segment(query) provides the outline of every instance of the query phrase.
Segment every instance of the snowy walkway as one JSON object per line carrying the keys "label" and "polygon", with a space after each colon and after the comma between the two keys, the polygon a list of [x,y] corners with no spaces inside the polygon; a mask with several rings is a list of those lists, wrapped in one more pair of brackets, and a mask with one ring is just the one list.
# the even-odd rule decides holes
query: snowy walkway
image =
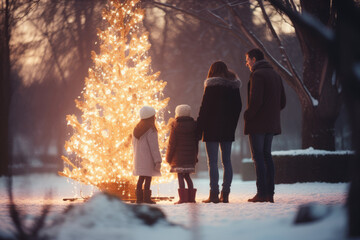
{"label": "snowy walkway", "polygon": [[[304,183],[276,185],[275,203],[248,203],[247,199],[255,194],[255,181],[245,182],[241,181],[239,176],[235,174],[229,204],[204,204],[200,201],[208,197],[208,179],[195,179],[194,184],[198,191],[197,198],[198,204],[188,204],[174,205],[173,202],[165,201],[159,202],[156,206],[161,208],[165,213],[169,221],[185,226],[186,230],[177,231],[155,227],[131,233],[130,239],[152,239],[170,239],[174,240],[193,239],[215,240],[224,239],[300,239],[345,239],[345,217],[341,205],[345,203],[348,184],[344,183],[335,184],[323,183]],[[27,213],[30,221],[40,211],[41,205],[45,202],[44,197],[48,191],[52,189],[52,194],[50,219],[61,213],[71,202],[61,200],[65,198],[74,197],[73,187],[65,178],[53,175],[32,175],[28,177],[16,177],[14,185],[16,201],[23,211]],[[331,215],[325,219],[312,224],[292,225],[299,204],[315,202],[327,205],[334,205]],[[9,233],[12,224],[7,211],[7,196],[4,178],[0,178],[0,233]],[[158,186],[153,186],[153,195],[168,196],[174,196],[177,201],[177,181],[169,184]],[[193,232],[186,229],[196,226],[197,231]],[[77,201],[73,204],[83,204],[83,201]],[[83,192],[88,191],[85,186]],[[104,240],[113,238],[102,238]],[[98,239],[95,235],[93,239]]]}

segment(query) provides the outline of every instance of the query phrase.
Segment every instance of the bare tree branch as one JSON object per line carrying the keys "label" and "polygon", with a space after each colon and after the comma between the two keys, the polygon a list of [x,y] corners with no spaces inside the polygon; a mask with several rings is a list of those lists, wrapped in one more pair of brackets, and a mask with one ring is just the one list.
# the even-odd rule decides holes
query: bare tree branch
{"label": "bare tree branch", "polygon": [[226,25],[219,24],[209,20],[207,18],[199,16],[198,15],[194,13],[177,7],[172,5],[167,4],[154,1],[152,1],[153,4],[158,7],[160,6],[172,9],[183,13],[187,15],[191,16],[196,19],[207,23],[214,26],[228,31],[236,37],[240,39],[245,45],[249,45],[248,41],[242,36],[242,34],[235,29],[232,27],[234,26]]}
{"label": "bare tree branch", "polygon": [[256,37],[254,33],[243,24],[242,20],[241,20],[239,12],[235,9],[229,6],[228,5],[229,10],[233,13],[240,29],[240,30],[254,46],[256,46],[262,50],[269,60],[281,69],[282,74],[287,76],[287,77],[291,78],[293,77],[291,73],[278,62],[267,50],[264,46],[262,42]]}
{"label": "bare tree branch", "polygon": [[52,37],[50,35],[47,31],[42,31],[32,20],[31,23],[32,25],[33,23],[34,27],[38,28],[42,35],[47,39],[49,44],[52,51],[51,51],[54,58],[53,57],[56,66],[59,72],[61,79],[64,84],[66,84],[66,81],[64,72],[59,61],[59,57],[57,56],[57,52],[55,49],[55,47],[52,41]]}
{"label": "bare tree branch", "polygon": [[207,12],[211,13],[209,14],[213,16],[214,16],[214,17],[225,25],[229,27],[230,27],[229,23],[228,23],[222,18],[220,16],[209,10]]}
{"label": "bare tree branch", "polygon": [[[301,26],[305,26],[308,31],[310,31],[318,36],[322,39],[325,39],[328,44],[329,44],[333,43],[334,39],[334,34],[331,30],[324,27],[323,26],[320,21],[316,19],[311,16],[305,12],[301,15],[297,12],[291,9],[289,9],[284,6],[283,6],[281,2],[277,0],[269,0],[275,7],[280,9],[282,11],[287,14],[288,17],[296,24],[297,24]],[[326,77],[327,72],[329,63],[327,58],[326,61],[324,65],[323,65],[318,92],[321,95],[322,91]],[[321,46],[325,49],[330,47],[330,45],[326,46]]]}
{"label": "bare tree branch", "polygon": [[269,0],[274,6],[278,8],[282,11],[287,14],[290,19],[300,25],[308,27],[309,30],[330,42],[332,42],[334,38],[334,33],[330,30],[326,28],[325,29],[319,21],[308,14],[303,12],[302,17],[299,13],[287,8],[283,6],[281,2],[277,0]]}
{"label": "bare tree branch", "polygon": [[325,60],[322,70],[319,86],[319,96],[321,95],[323,88],[326,77],[326,76],[328,69],[329,65],[329,61],[328,56]]}
{"label": "bare tree branch", "polygon": [[[279,72],[284,79],[288,82],[290,86],[304,93],[305,99],[310,103],[312,103],[312,99],[310,93],[303,84],[300,78],[296,73],[293,67],[289,67],[290,71],[277,61],[272,55],[266,48],[263,44],[261,40],[257,38],[255,34],[244,24],[238,11],[237,8],[233,7],[234,5],[229,3],[225,0],[218,0],[223,4],[220,6],[225,6],[231,13],[234,17],[237,24],[233,25],[227,22],[212,11],[206,11],[214,18],[219,22],[219,20],[222,24],[217,23],[206,18],[202,17],[195,13],[169,4],[153,1],[152,3],[156,5],[172,9],[183,13],[191,16],[199,20],[228,31],[238,38],[245,42],[249,41],[252,45],[257,47],[263,51],[266,57]],[[241,36],[243,35],[245,36],[246,40]],[[290,60],[287,64],[291,64]],[[220,9],[221,7],[216,8]]]}
{"label": "bare tree branch", "polygon": [[184,14],[189,15],[197,19],[202,21],[207,22],[207,23],[212,25],[226,30],[230,30],[228,26],[223,25],[215,23],[214,22],[202,17],[201,17],[194,13],[177,7],[169,4],[153,1],[152,3],[157,6],[160,6],[168,8],[175,10],[179,12],[186,13]]}
{"label": "bare tree branch", "polygon": [[[45,204],[42,209],[41,215],[37,217],[31,227],[26,227],[22,220],[22,216],[21,212],[18,208],[14,200],[13,191],[13,178],[11,174],[7,179],[7,188],[9,200],[9,210],[11,219],[12,219],[16,229],[15,235],[17,239],[21,239],[25,240],[30,239],[37,239],[41,240],[46,238],[39,236],[40,231],[44,228],[45,224],[46,217],[47,217],[50,210],[51,206],[50,204]],[[47,196],[51,196],[50,192]]]}
{"label": "bare tree branch", "polygon": [[12,176],[10,175],[7,179],[7,186],[9,201],[9,210],[11,218],[19,235],[23,237],[24,235],[25,237],[25,230],[23,229],[23,225],[21,221],[21,214],[19,210],[17,208],[14,201],[12,188],[13,186]]}
{"label": "bare tree branch", "polygon": [[[293,66],[292,62],[288,56],[288,55],[282,42],[275,30],[265,10],[262,0],[257,0],[261,9],[264,18],[271,32],[279,47],[280,53],[281,51],[282,56],[286,63],[288,68],[290,71],[293,77],[294,83],[295,84],[299,85],[301,89],[303,89],[304,94],[308,95],[309,93],[305,90],[306,86],[304,85],[302,80],[301,78],[296,71],[295,67]],[[310,101],[309,95],[307,100]]]}

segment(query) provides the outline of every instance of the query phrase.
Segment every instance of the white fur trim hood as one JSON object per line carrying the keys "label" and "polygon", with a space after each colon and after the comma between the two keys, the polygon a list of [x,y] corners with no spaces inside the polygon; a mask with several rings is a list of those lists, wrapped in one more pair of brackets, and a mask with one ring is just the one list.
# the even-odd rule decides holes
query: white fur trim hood
{"label": "white fur trim hood", "polygon": [[221,77],[213,77],[205,80],[204,85],[205,88],[211,86],[222,86],[234,88],[240,88],[241,84],[241,81],[237,79],[233,80],[226,79]]}

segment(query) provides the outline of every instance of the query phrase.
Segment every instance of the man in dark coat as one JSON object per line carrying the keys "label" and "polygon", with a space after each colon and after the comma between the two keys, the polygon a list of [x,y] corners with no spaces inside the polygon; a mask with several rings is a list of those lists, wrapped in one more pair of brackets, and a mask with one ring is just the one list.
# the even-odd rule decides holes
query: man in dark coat
{"label": "man in dark coat", "polygon": [[274,192],[274,166],[271,154],[271,148],[273,136],[281,133],[280,118],[280,111],[286,106],[286,99],[284,89],[281,78],[273,69],[271,65],[264,59],[263,53],[258,49],[253,49],[246,53],[246,64],[251,72],[250,79],[248,85],[248,91],[247,108],[244,114],[245,125],[244,134],[249,135],[250,147],[252,158],[255,164],[257,178],[256,182],[257,188],[257,194],[252,198],[247,201],[251,202],[274,202],[273,198]]}

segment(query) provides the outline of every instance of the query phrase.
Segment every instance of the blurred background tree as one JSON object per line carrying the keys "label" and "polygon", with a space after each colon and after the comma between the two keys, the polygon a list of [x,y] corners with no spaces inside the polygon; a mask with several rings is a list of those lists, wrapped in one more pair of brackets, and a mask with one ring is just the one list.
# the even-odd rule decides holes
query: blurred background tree
{"label": "blurred background tree", "polygon": [[10,119],[10,128],[12,139],[12,153],[14,157],[14,162],[20,166],[26,163],[31,163],[33,168],[45,170],[61,170],[63,165],[60,157],[63,153],[65,140],[69,131],[66,126],[66,114],[78,112],[75,107],[74,100],[79,95],[84,85],[83,81],[91,64],[91,49],[97,49],[96,40],[96,28],[101,25],[101,10],[103,6],[103,1],[82,1],[68,0],[64,1],[41,1],[35,10],[13,28],[12,57],[17,60],[12,65],[14,72],[12,81],[15,86],[12,99]]}
{"label": "blurred background tree", "polygon": [[34,9],[37,5],[39,1],[37,0],[22,1],[12,0],[2,0],[0,7],[0,84],[0,176],[9,174],[8,169],[8,165],[11,161],[12,157],[11,149],[11,135],[9,131],[9,120],[11,100],[14,91],[12,77],[15,73],[13,65],[17,59],[13,57],[15,50],[11,45],[13,38],[13,31],[16,25],[21,23]]}

